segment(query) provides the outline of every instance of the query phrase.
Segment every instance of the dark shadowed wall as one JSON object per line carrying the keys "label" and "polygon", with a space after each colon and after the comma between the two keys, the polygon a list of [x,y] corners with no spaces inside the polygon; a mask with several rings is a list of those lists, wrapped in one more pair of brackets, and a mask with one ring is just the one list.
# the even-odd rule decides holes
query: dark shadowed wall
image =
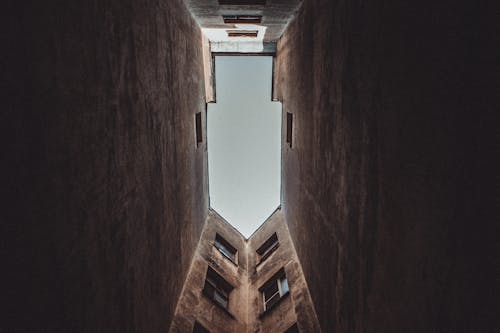
{"label": "dark shadowed wall", "polygon": [[25,2],[4,7],[2,24],[6,24],[4,43],[9,52],[2,52],[2,104],[1,108],[2,154],[0,185],[3,198],[1,214],[2,230],[2,256],[8,263],[2,274],[7,280],[3,294],[2,332],[167,332],[207,212],[206,145],[195,147],[195,112],[205,111],[202,60],[201,33],[181,0],[157,1],[110,0],[106,1],[65,1]]}
{"label": "dark shadowed wall", "polygon": [[493,128],[493,105],[498,105],[493,86],[487,83],[495,54],[493,20],[486,7],[449,1],[426,3],[411,1],[394,1],[382,4],[378,1],[306,1],[297,18],[291,23],[278,45],[276,89],[285,111],[293,113],[293,147],[283,146],[282,203],[288,225],[324,332],[492,332],[498,329],[498,244],[496,240],[498,215],[491,206],[492,182],[499,177],[489,178],[494,169],[487,159],[492,157],[493,138],[488,131]]}

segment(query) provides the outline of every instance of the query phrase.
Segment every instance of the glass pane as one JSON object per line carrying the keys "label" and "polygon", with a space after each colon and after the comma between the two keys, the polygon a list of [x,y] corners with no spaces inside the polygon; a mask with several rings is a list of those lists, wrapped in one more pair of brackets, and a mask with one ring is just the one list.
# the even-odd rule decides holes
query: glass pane
{"label": "glass pane", "polygon": [[213,296],[215,289],[213,285],[209,282],[207,281],[205,282],[204,291],[208,296],[213,297]]}
{"label": "glass pane", "polygon": [[281,280],[281,295],[283,295],[289,292],[289,288],[288,283],[286,277],[283,277]]}
{"label": "glass pane", "polygon": [[220,241],[216,238],[214,245],[215,243],[215,245],[222,254],[231,260],[234,261],[235,257],[235,251],[227,247]]}
{"label": "glass pane", "polygon": [[230,259],[230,260],[234,260],[234,255],[226,247],[221,244],[219,244],[219,249],[223,255],[224,255]]}
{"label": "glass pane", "polygon": [[263,258],[264,256],[264,258],[274,250],[278,243],[277,239],[275,242],[270,245],[262,255]]}
{"label": "glass pane", "polygon": [[264,290],[264,294],[265,300],[267,300],[271,298],[274,294],[278,292],[278,286],[276,282],[277,281],[273,281],[269,287]]}
{"label": "glass pane", "polygon": [[215,291],[214,298],[214,300],[224,307],[225,308],[227,308],[228,302],[227,298],[226,298],[221,294],[217,291]]}

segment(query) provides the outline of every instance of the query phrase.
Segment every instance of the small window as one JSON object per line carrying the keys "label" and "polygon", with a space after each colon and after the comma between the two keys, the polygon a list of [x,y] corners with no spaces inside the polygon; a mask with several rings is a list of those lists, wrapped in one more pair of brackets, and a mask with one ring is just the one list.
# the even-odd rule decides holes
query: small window
{"label": "small window", "polygon": [[216,234],[214,245],[223,255],[234,263],[237,263],[237,258],[236,253],[237,255],[237,250],[223,238],[218,234]]}
{"label": "small window", "polygon": [[224,15],[223,18],[225,24],[257,24],[261,23],[262,16],[258,15]]}
{"label": "small window", "polygon": [[256,30],[227,30],[228,37],[254,37],[254,38],[258,36],[258,31]]}
{"label": "small window", "polygon": [[227,310],[229,303],[229,295],[233,288],[230,284],[226,281],[214,270],[210,267],[208,267],[205,283],[203,291],[203,294],[209,298],[222,308]]}
{"label": "small window", "polygon": [[202,130],[202,123],[201,112],[199,112],[195,114],[196,132],[196,141],[198,147],[203,141]]}
{"label": "small window", "polygon": [[274,307],[278,302],[279,300],[289,293],[288,282],[283,268],[269,280],[259,289],[263,296],[264,306],[264,311],[267,311]]}
{"label": "small window", "polygon": [[279,246],[278,238],[276,233],[274,233],[271,237],[262,244],[256,251],[259,256],[260,262],[264,261],[267,258],[276,250]]}
{"label": "small window", "polygon": [[193,328],[193,333],[210,333],[210,331],[208,330],[199,323],[200,322],[195,321],[194,330]]}
{"label": "small window", "polygon": [[283,333],[299,333],[299,329],[298,328],[297,323],[296,323],[293,325],[288,329]]}
{"label": "small window", "polygon": [[293,114],[288,112],[287,113],[287,120],[286,125],[287,123],[286,134],[286,141],[290,147],[292,147],[293,121]]}
{"label": "small window", "polygon": [[266,4],[266,0],[218,0],[219,4],[222,5],[264,5]]}

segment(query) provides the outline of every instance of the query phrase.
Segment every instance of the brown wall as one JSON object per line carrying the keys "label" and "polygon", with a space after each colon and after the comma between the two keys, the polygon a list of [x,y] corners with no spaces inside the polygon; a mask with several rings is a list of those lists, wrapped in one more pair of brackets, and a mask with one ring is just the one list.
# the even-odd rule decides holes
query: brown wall
{"label": "brown wall", "polygon": [[[499,234],[493,209],[488,207],[492,188],[486,175],[493,169],[485,157],[493,146],[486,132],[491,128],[493,89],[477,79],[480,74],[489,77],[493,46],[492,15],[479,16],[479,8],[470,2],[466,6],[454,1],[409,2],[306,0],[297,18],[290,25],[278,45],[277,93],[285,111],[294,114],[294,147],[283,147],[282,206],[324,332],[462,332],[491,331],[500,326],[494,314],[498,309],[498,285],[495,281],[498,245],[491,233]],[[485,63],[475,68],[479,59]]]}
{"label": "brown wall", "polygon": [[[305,280],[284,219],[284,215],[279,209],[247,240],[235,229],[214,211],[210,211],[176,310],[170,333],[191,333],[196,320],[212,333],[258,332],[283,332],[297,322],[302,333],[320,333],[319,325]],[[209,265],[234,287],[229,296],[229,303],[227,312],[202,293]],[[262,293],[258,290],[283,267],[289,284],[290,293],[265,314]],[[217,233],[238,250],[238,261],[236,265],[219,252],[213,244]],[[260,262],[256,250],[276,231],[280,245],[266,260]]]}
{"label": "brown wall", "polygon": [[3,310],[0,332],[156,332],[167,331],[204,222],[208,205],[206,174],[206,145],[196,149],[194,133],[194,113],[205,110],[201,39],[200,31],[181,0],[153,1],[112,0],[108,1],[68,1],[26,2],[4,7],[4,45],[9,51],[2,54],[2,90],[4,94],[1,109],[2,155],[0,186],[4,199],[1,211],[2,231],[2,257],[6,259]]}
{"label": "brown wall", "polygon": [[[176,310],[174,319],[169,331],[171,333],[192,333],[195,320],[211,332],[226,333],[245,332],[247,325],[247,301],[248,297],[247,278],[247,271],[248,267],[246,242],[244,237],[224,220],[215,211],[210,211],[199,243],[197,248]],[[208,266],[212,268],[234,288],[230,293],[227,311],[218,306],[215,302],[204,295],[202,291],[205,283]],[[224,256],[213,244],[217,233],[237,250],[237,260],[236,264]]]}
{"label": "brown wall", "polygon": [[[297,322],[301,333],[317,333],[321,332],[305,279],[286,224],[283,211],[279,209],[248,239],[248,277],[249,327],[248,332],[283,332]],[[290,293],[286,296],[275,306],[265,313],[262,293],[258,290],[282,267],[285,271],[286,277],[289,285]],[[256,250],[274,233],[278,236],[279,246],[271,255],[261,262]]]}

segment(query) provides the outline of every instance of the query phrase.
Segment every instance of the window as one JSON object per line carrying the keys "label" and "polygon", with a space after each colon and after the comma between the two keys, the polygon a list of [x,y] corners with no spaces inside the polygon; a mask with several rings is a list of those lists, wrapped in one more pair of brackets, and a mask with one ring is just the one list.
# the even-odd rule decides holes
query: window
{"label": "window", "polygon": [[258,35],[258,31],[256,30],[227,30],[228,37],[257,37]]}
{"label": "window", "polygon": [[210,333],[210,331],[208,330],[199,323],[200,322],[195,321],[194,330],[193,328],[193,333]]}
{"label": "window", "polygon": [[196,141],[198,147],[203,141],[202,130],[202,125],[201,112],[199,112],[195,114],[196,134]]}
{"label": "window", "polygon": [[259,263],[263,261],[273,253],[279,246],[278,238],[276,233],[275,233],[259,247],[256,252],[259,255],[260,261]]}
{"label": "window", "polygon": [[208,267],[205,283],[203,291],[203,294],[209,298],[222,308],[227,310],[229,301],[229,295],[233,287],[226,281],[214,270],[210,267]]}
{"label": "window", "polygon": [[237,250],[218,234],[216,234],[214,245],[223,255],[234,263],[237,263],[237,258],[236,253],[237,255]]}
{"label": "window", "polygon": [[266,0],[220,0],[218,1],[220,5],[264,5],[266,4]]}
{"label": "window", "polygon": [[263,296],[264,306],[264,311],[267,311],[274,307],[283,297],[289,293],[288,281],[285,275],[284,269],[282,268],[269,280],[259,289]]}
{"label": "window", "polygon": [[261,23],[262,16],[258,15],[224,15],[223,18],[225,24],[257,24]]}
{"label": "window", "polygon": [[291,148],[292,146],[292,142],[293,118],[293,114],[288,112],[287,113],[287,120],[286,125],[287,123],[286,134],[286,141]]}
{"label": "window", "polygon": [[284,332],[285,333],[299,333],[298,327],[296,322],[294,325],[293,325]]}

